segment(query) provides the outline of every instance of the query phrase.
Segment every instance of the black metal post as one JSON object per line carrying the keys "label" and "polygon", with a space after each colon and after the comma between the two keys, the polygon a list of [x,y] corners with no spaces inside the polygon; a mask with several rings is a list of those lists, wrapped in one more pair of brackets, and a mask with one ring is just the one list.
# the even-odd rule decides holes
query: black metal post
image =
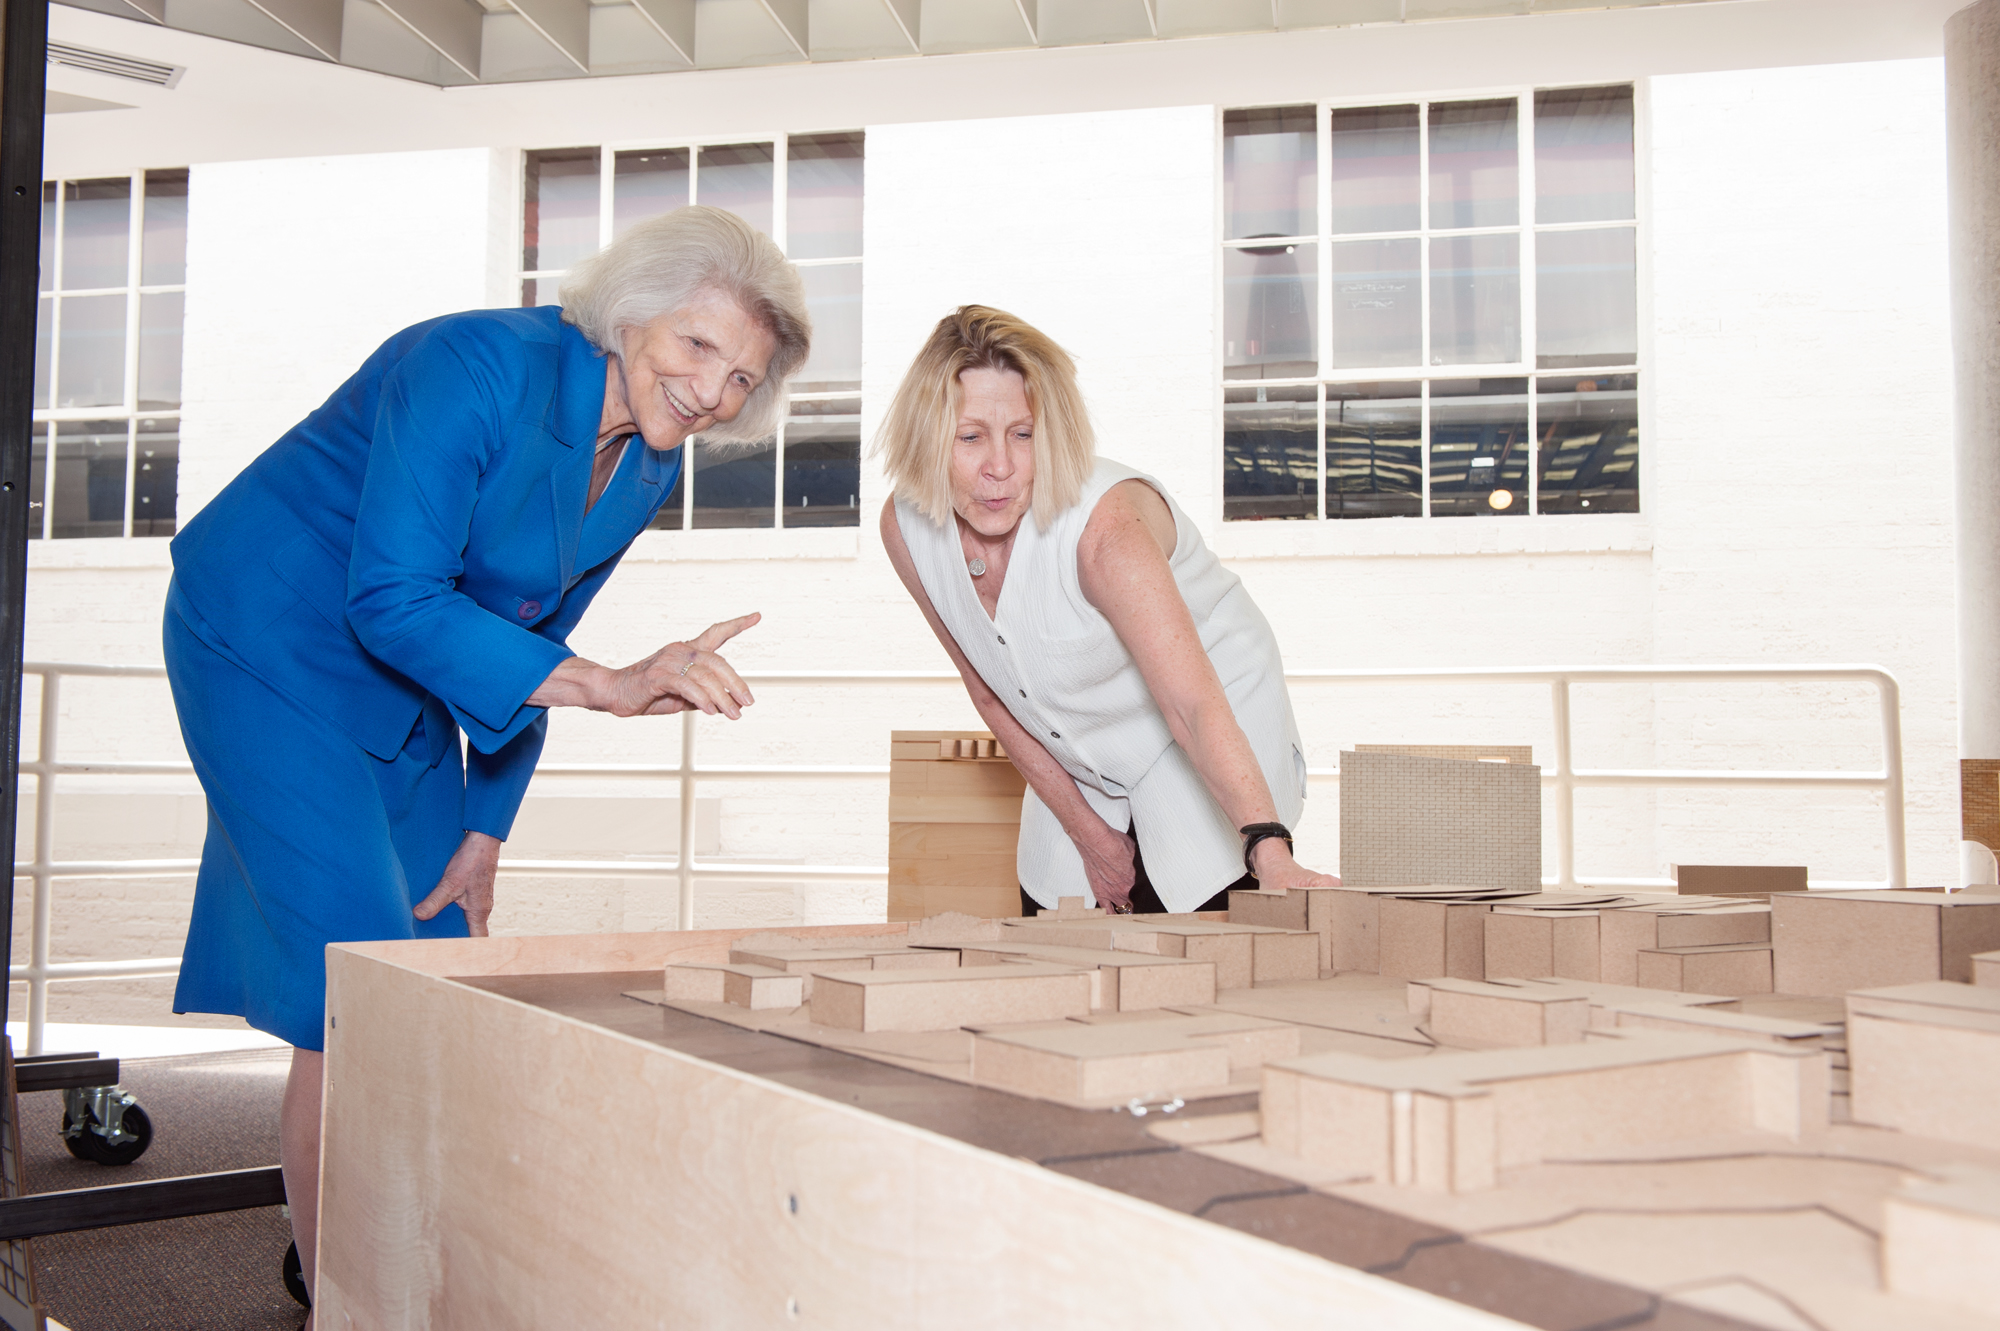
{"label": "black metal post", "polygon": [[[0,862],[7,882],[0,894],[0,939],[12,939],[16,811],[19,793],[24,611],[33,426],[32,422],[41,218],[48,0],[0,0]],[[0,986],[0,1030],[7,1019],[9,990]]]}

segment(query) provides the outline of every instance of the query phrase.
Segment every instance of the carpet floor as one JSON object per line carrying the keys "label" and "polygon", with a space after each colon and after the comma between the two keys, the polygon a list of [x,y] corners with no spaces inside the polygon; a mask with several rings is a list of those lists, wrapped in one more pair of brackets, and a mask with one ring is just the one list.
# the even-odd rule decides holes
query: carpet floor
{"label": "carpet floor", "polygon": [[[72,1331],[297,1331],[306,1316],[285,1292],[280,1271],[291,1230],[279,1207],[43,1237],[32,1244],[43,1310]],[[68,1153],[59,1135],[63,1096],[57,1092],[21,1096],[23,1167],[29,1191],[44,1192],[278,1164],[279,1114],[290,1050],[272,1050],[123,1061],[120,1084],[134,1095],[153,1123],[154,1139],[146,1154],[130,1166],[115,1168],[77,1160]]]}

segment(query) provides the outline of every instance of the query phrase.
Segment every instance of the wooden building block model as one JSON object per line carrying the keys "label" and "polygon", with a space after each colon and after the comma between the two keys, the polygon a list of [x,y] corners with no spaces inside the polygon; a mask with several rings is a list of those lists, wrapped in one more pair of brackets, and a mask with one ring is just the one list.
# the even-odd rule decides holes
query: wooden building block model
{"label": "wooden building block model", "polygon": [[1136,1011],[1169,1007],[1205,1005],[1214,1002],[1217,987],[1215,969],[1210,963],[1139,953],[1002,941],[997,943],[967,946],[960,951],[964,967],[974,969],[1014,965],[1021,960],[1087,971],[1091,977],[1092,1011]]}
{"label": "wooden building block model", "polygon": [[1357,887],[1402,886],[1430,883],[1466,883],[1484,887],[1538,890],[1541,878],[1541,771],[1530,763],[1468,761],[1359,749],[1341,753],[1340,867],[1343,884]]}
{"label": "wooden building block model", "polygon": [[954,1030],[964,1026],[1055,1021],[1084,1016],[1091,1012],[1091,973],[1062,966],[1012,963],[941,971],[914,970],[837,972],[818,975],[808,1003],[813,1024],[866,1032]]}
{"label": "wooden building block model", "polygon": [[1853,1120],[1932,1138],[1991,1148],[2000,1140],[2000,990],[1942,981],[1931,981],[1848,993],[1847,1043]]}
{"label": "wooden building block model", "polygon": [[1220,1043],[1195,1040],[1158,1022],[1092,1026],[1067,1022],[1046,1028],[979,1033],[973,1040],[971,1072],[973,1083],[1042,1098],[1071,1101],[1123,1101],[1134,1097],[1155,1099],[1228,1084],[1231,1073],[1230,1051]]}
{"label": "wooden building block model", "polygon": [[1970,982],[1973,954],[2000,948],[2000,893],[1965,891],[1948,894],[1883,891],[1812,891],[1771,897],[1774,990],[1791,995],[1840,996],[1848,991],[1939,980]]}
{"label": "wooden building block model", "polygon": [[1598,913],[1544,911],[1497,902],[1484,922],[1484,974],[1488,977],[1556,977],[1592,981],[1600,979]]}
{"label": "wooden building block model", "polygon": [[1806,866],[1746,866],[1674,865],[1673,870],[1677,891],[1682,894],[1764,897],[1776,892],[1802,892],[1808,890],[1808,870]]}
{"label": "wooden building block model", "polygon": [[1597,1023],[1599,1028],[1665,1031],[1686,1034],[1709,1034],[1737,1040],[1758,1041],[1799,1049],[1822,1049],[1841,1035],[1841,1026],[1764,1016],[1713,1007],[1651,1002],[1608,1007],[1601,1010],[1608,1020]]}
{"label": "wooden building block model", "polygon": [[889,920],[915,920],[950,910],[982,917],[1012,917],[1020,910],[1016,856],[1024,781],[990,733],[967,731],[896,731],[891,734],[891,774],[889,820]]}
{"label": "wooden building block model", "polygon": [[1735,943],[1769,943],[1771,912],[1767,904],[1746,902],[1693,909],[1648,903],[1602,913],[1599,918],[1600,980],[1623,985],[1638,985],[1638,953],[1642,950]]}
{"label": "wooden building block model", "polygon": [[1972,981],[1976,986],[1985,987],[2000,988],[2000,950],[1996,952],[1977,954],[1971,958],[1973,968]]}
{"label": "wooden building block model", "polygon": [[1640,950],[1637,955],[1638,984],[1641,988],[1740,996],[1773,993],[1771,946],[1758,943],[1730,943]]}
{"label": "wooden building block model", "polygon": [[1022,941],[1209,962],[1215,966],[1217,989],[1246,988],[1250,985],[1319,978],[1320,939],[1310,933],[1185,917],[1105,916],[1076,920],[1052,919],[1047,912],[1035,919],[1006,922],[1004,936]]}
{"label": "wooden building block model", "polygon": [[1484,978],[1484,924],[1490,906],[1480,903],[1386,897],[1379,901],[1380,939],[1377,973],[1387,978],[1422,979],[1441,977],[1476,980]]}
{"label": "wooden building block model", "polygon": [[758,965],[721,965],[675,964],[665,968],[665,996],[670,1001],[719,1002],[757,1010],[797,1008],[803,1004],[806,976]]}
{"label": "wooden building block model", "polygon": [[1960,1162],[1940,1169],[1938,1178],[1910,1182],[1884,1199],[1881,1246],[1883,1285],[1891,1292],[1992,1317],[2000,1313],[2000,1173]]}
{"label": "wooden building block model", "polygon": [[1447,979],[1411,982],[1411,1010],[1420,1010],[1429,1033],[1442,1045],[1473,1048],[1518,1047],[1582,1042],[1589,1027],[1589,999],[1583,995],[1542,986],[1511,986]]}
{"label": "wooden building block model", "polygon": [[1319,942],[1318,968],[1322,971],[1336,969],[1334,942],[1336,931],[1334,920],[1337,888],[1295,890],[1281,893],[1236,890],[1229,894],[1229,923],[1315,934]]}
{"label": "wooden building block model", "polygon": [[1535,1164],[1551,1157],[1737,1132],[1765,1132],[1796,1140],[1826,1127],[1829,1099],[1827,1058],[1819,1051],[1652,1032],[1602,1034],[1586,1043],[1434,1054],[1425,1058],[1384,1061],[1341,1052],[1316,1054],[1265,1066],[1261,1101],[1263,1144],[1274,1150],[1380,1182],[1459,1192],[1494,1187],[1500,1170]]}

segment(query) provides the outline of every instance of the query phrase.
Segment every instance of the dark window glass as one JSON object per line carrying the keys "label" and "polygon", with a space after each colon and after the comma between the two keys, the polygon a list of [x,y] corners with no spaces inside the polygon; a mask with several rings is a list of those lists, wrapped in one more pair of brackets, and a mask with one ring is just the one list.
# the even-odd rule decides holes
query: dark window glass
{"label": "dark window glass", "polygon": [[809,360],[792,384],[795,392],[824,392],[859,389],[861,377],[862,294],[862,265],[858,263],[806,267],[799,269],[814,329]]}
{"label": "dark window glass", "polygon": [[1419,268],[1421,240],[1407,239],[1338,242],[1331,246],[1333,301],[1330,335],[1333,366],[1341,369],[1422,365],[1422,288]]}
{"label": "dark window glass", "polygon": [[1525,379],[1433,380],[1430,386],[1430,511],[1432,516],[1517,515],[1528,513],[1528,469],[1530,455]]}
{"label": "dark window glass", "polygon": [[39,257],[39,290],[46,292],[54,289],[56,275],[55,262],[55,240],[57,221],[59,185],[50,181],[43,184]]}
{"label": "dark window glass", "polygon": [[1509,225],[1519,222],[1518,102],[1512,98],[1485,101],[1434,103],[1428,108],[1430,129],[1429,158],[1431,227],[1439,229]]}
{"label": "dark window glass", "polygon": [[1226,389],[1224,411],[1224,499],[1226,520],[1316,518],[1318,510],[1317,388],[1307,386]]}
{"label": "dark window glass", "polygon": [[696,199],[700,204],[732,211],[760,231],[770,233],[773,223],[774,151],[770,143],[707,146],[699,149]]}
{"label": "dark window glass", "polygon": [[64,185],[62,288],[70,290],[127,286],[129,279],[130,179],[122,177],[109,179],[73,181]]}
{"label": "dark window glass", "polygon": [[1535,132],[1536,220],[1541,223],[1623,220],[1635,217],[1633,88],[1625,86],[1542,91],[1535,95]]}
{"label": "dark window glass", "polygon": [[856,527],[859,523],[858,497],[860,466],[860,406],[857,400],[793,403],[785,434],[784,457],[784,527]]}
{"label": "dark window glass", "polygon": [[1636,233],[1631,226],[1598,230],[1540,232],[1536,234],[1538,367],[1547,368],[1634,362],[1637,352],[1636,267]]}
{"label": "dark window glass", "polygon": [[688,473],[684,463],[677,477],[674,490],[657,512],[648,529],[677,531],[682,529],[683,523],[686,489],[688,484]]}
{"label": "dark window glass", "polygon": [[774,525],[776,443],[746,447],[739,445],[713,445],[697,442],[693,450],[693,528],[768,528]]}
{"label": "dark window glass", "polygon": [[1226,111],[1224,118],[1224,235],[1232,239],[1309,235],[1316,230],[1316,147],[1315,108],[1308,106]]}
{"label": "dark window glass", "polygon": [[41,410],[50,406],[50,356],[56,298],[45,296],[38,299],[35,352],[33,409]]}
{"label": "dark window glass", "polygon": [[1331,519],[1422,515],[1421,385],[1415,382],[1388,383],[1327,385],[1326,393],[1326,516]]}
{"label": "dark window glass", "polygon": [[188,173],[185,169],[173,171],[148,171],[145,175],[141,281],[143,285],[179,285],[186,281],[186,233],[188,198]]}
{"label": "dark window glass", "polygon": [[51,534],[56,538],[115,537],[123,535],[127,469],[127,422],[123,421],[63,422],[58,425]]}
{"label": "dark window glass", "polygon": [[852,257],[862,255],[863,175],[863,133],[846,133],[793,136],[788,140],[787,245],[789,256],[796,259]]}
{"label": "dark window glass", "polygon": [[138,405],[141,410],[174,408],[180,406],[183,335],[184,292],[147,293],[140,297],[140,320]]}
{"label": "dark window glass", "polygon": [[56,406],[61,407],[89,407],[120,406],[125,400],[126,295],[60,297]]}
{"label": "dark window glass", "polygon": [[683,148],[616,153],[614,158],[613,207],[614,236],[621,235],[636,223],[684,206],[688,203],[690,186],[689,152]]}
{"label": "dark window glass", "polygon": [[1430,242],[1431,365],[1472,365],[1516,362],[1521,358],[1519,233],[1439,237]]}
{"label": "dark window glass", "polygon": [[142,418],[138,422],[134,463],[132,532],[134,536],[169,536],[175,533],[178,465],[178,422],[174,420],[154,420]]}
{"label": "dark window glass", "polygon": [[1331,201],[1330,227],[1335,234],[1415,230],[1419,227],[1420,164],[1418,106],[1417,105],[1335,109],[1330,113]]}
{"label": "dark window glass", "polygon": [[1639,436],[1636,375],[1543,376],[1537,382],[1539,512],[1546,513],[1639,512],[1638,476]]}
{"label": "dark window glass", "polygon": [[1232,379],[1307,377],[1316,373],[1317,284],[1314,245],[1300,244],[1234,248],[1223,251],[1225,376]]}
{"label": "dark window glass", "polygon": [[31,446],[31,468],[29,484],[29,499],[28,534],[31,539],[43,538],[46,512],[47,456],[52,425],[38,423],[34,427]]}
{"label": "dark window glass", "polygon": [[526,154],[523,266],[525,271],[560,271],[595,252],[598,247],[599,185],[599,150],[593,147],[531,151]]}

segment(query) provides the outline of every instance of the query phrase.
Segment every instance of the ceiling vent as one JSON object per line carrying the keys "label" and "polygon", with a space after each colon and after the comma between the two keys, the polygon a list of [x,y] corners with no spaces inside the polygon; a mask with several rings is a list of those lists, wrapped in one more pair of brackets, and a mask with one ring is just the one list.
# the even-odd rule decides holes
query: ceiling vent
{"label": "ceiling vent", "polygon": [[47,59],[50,64],[69,67],[170,89],[175,87],[186,68],[140,58],[50,40],[47,45]]}

